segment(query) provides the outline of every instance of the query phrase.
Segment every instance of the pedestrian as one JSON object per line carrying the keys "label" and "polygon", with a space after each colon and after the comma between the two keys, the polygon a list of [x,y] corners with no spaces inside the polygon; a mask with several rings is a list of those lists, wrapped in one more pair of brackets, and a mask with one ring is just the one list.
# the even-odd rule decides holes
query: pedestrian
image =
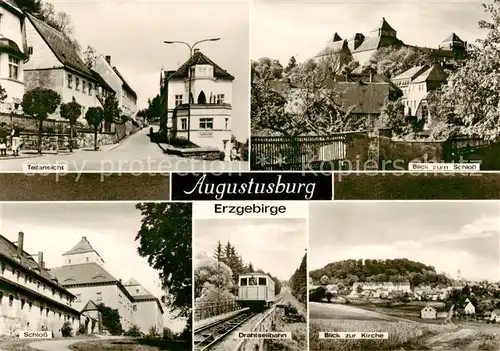
{"label": "pedestrian", "polygon": [[8,134],[6,130],[5,129],[6,124],[4,123],[3,122],[0,126],[0,156],[6,156],[7,154],[7,136]]}
{"label": "pedestrian", "polygon": [[11,134],[12,144],[12,151],[14,156],[19,156],[19,150],[21,142],[20,133],[20,131],[16,124],[14,124]]}

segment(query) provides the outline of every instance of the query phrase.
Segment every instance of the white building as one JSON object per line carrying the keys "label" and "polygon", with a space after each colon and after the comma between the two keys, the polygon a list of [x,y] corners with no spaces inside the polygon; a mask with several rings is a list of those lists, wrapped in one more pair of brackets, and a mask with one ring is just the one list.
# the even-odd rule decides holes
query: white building
{"label": "white building", "polygon": [[126,81],[116,67],[111,65],[111,56],[103,57],[101,54],[95,61],[94,69],[116,93],[116,94],[122,114],[135,119],[137,112],[137,96],[135,92]]}
{"label": "white building", "polygon": [[149,333],[150,329],[154,328],[157,332],[161,334],[163,329],[163,308],[161,305],[160,301],[132,277],[128,282],[124,284],[125,287],[130,294],[134,299],[135,303],[134,308],[134,324],[138,326],[141,331],[145,333]]}
{"label": "white building", "polygon": [[25,27],[25,17],[23,13],[12,0],[0,0],[0,84],[6,91],[7,97],[0,105],[0,112],[22,112],[21,104],[25,89],[24,65],[28,58]]}
{"label": "white building", "polygon": [[[96,106],[102,106],[96,94],[98,83],[95,75],[84,63],[73,44],[60,32],[43,22],[28,14],[26,23],[27,43],[29,47],[30,59],[26,64],[24,68],[26,91],[39,87],[55,90],[61,97],[61,103],[67,103],[73,101],[73,97],[83,108],[81,118],[83,119],[88,108]],[[53,117],[59,117],[58,109]]]}
{"label": "white building", "polygon": [[104,261],[97,251],[93,249],[86,237],[82,237],[79,243],[69,251],[63,254],[64,260],[64,265],[50,270],[51,274],[56,277],[61,284],[76,296],[74,306],[81,311],[86,308],[90,300],[97,305],[102,303],[106,306],[119,311],[122,327],[126,331],[136,324],[144,334],[149,333],[151,327],[155,327],[161,333],[163,327],[162,320],[158,315],[163,315],[163,310],[158,299],[147,292],[147,299],[142,292],[146,290],[141,288],[140,293],[136,294],[137,300],[122,283],[121,279],[117,279],[104,268]]}
{"label": "white building", "polygon": [[[166,103],[168,124],[172,126],[172,137],[188,139],[192,142],[202,147],[212,147],[223,151],[228,155],[230,151],[232,108],[232,85],[234,77],[211,60],[196,48],[191,58],[178,69],[167,74],[162,85],[162,95]],[[189,71],[191,75],[191,94],[189,94]],[[190,121],[188,121],[189,97],[191,102],[190,109]]]}

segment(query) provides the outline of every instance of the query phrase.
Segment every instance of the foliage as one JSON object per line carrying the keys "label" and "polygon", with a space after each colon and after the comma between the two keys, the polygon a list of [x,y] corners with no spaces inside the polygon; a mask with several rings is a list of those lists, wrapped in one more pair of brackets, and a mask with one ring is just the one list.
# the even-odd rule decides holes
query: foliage
{"label": "foliage", "polygon": [[292,56],[289,61],[288,65],[287,66],[284,70],[285,73],[288,73],[292,71],[298,65],[296,60],[294,56]]}
{"label": "foliage", "polygon": [[434,267],[406,259],[391,259],[383,260],[371,259],[361,260],[348,260],[329,263],[323,268],[311,271],[309,275],[315,282],[319,282],[321,277],[325,275],[335,282],[341,281],[346,285],[352,285],[355,281],[376,282],[390,282],[399,283],[409,281],[412,286],[417,286],[423,283],[432,285],[443,284],[449,284],[450,280],[443,274],[437,274]]}
{"label": "foliage", "polygon": [[76,333],[78,335],[86,335],[87,332],[86,325],[82,324],[80,324]]}
{"label": "foliage", "polygon": [[136,325],[132,325],[129,330],[124,333],[124,336],[135,337],[140,337],[141,335],[141,333],[139,327]]}
{"label": "foliage", "polygon": [[323,286],[321,286],[313,290],[309,293],[309,300],[313,302],[321,302],[326,296],[326,288]]}
{"label": "foliage", "polygon": [[61,329],[61,333],[63,337],[71,337],[72,335],[72,327],[70,322],[66,321],[67,322],[64,322],[62,327]]}
{"label": "foliage", "polygon": [[376,72],[390,78],[394,77],[404,72],[413,67],[428,64],[433,64],[430,53],[421,48],[409,46],[397,47],[392,46],[380,48],[373,54],[368,62],[357,70],[362,73],[372,72]]}
{"label": "foliage", "polygon": [[195,305],[200,306],[207,304],[212,304],[218,302],[220,303],[225,302],[230,302],[235,300],[235,296],[230,292],[226,290],[220,289],[215,285],[208,282],[205,282],[201,292],[199,296],[197,296],[195,301]]}
{"label": "foliage", "polygon": [[3,88],[0,84],[0,102],[6,101],[5,100],[8,96],[6,91],[5,88]]}
{"label": "foliage", "polygon": [[290,285],[292,295],[297,298],[298,301],[306,305],[307,299],[307,253],[303,257],[299,267],[294,273],[290,279],[289,283]]}
{"label": "foliage", "polygon": [[106,122],[110,123],[115,122],[119,119],[121,112],[121,110],[119,106],[119,102],[117,98],[115,93],[111,93],[113,94],[108,94],[105,98],[103,105],[103,120]]}
{"label": "foliage", "polygon": [[95,49],[90,45],[89,44],[83,54],[84,62],[86,66],[90,69],[94,69],[95,64],[97,57],[97,53]]}
{"label": "foliage", "polygon": [[147,114],[148,120],[152,121],[162,116],[164,112],[163,107],[161,101],[160,95],[156,95],[152,100],[148,98],[148,103]]}
{"label": "foliage", "polygon": [[135,206],[142,214],[141,227],[136,237],[140,244],[138,252],[142,257],[146,257],[150,266],[159,272],[162,287],[167,293],[166,304],[174,311],[178,311],[178,317],[191,317],[192,295],[192,244],[191,240],[192,230],[192,204],[188,203],[140,203]]}
{"label": "foliage", "polygon": [[121,335],[123,331],[118,310],[119,309],[113,309],[101,303],[97,306],[101,316],[101,321],[103,329],[107,330],[112,335]]}
{"label": "foliage", "polygon": [[61,104],[60,109],[60,116],[68,120],[72,124],[76,122],[82,111],[82,106],[79,104],[74,100],[72,102]]}
{"label": "foliage", "polygon": [[199,297],[207,283],[214,286],[223,291],[229,291],[234,288],[233,274],[230,268],[225,263],[219,260],[205,256],[197,259],[194,265],[195,297]]}
{"label": "foliage", "polygon": [[71,18],[66,12],[60,11],[56,11],[55,7],[53,3],[40,1],[39,4],[41,5],[37,8],[36,6],[31,6],[28,8],[29,10],[33,9],[37,11],[32,13],[32,14],[53,28],[57,30],[63,34],[70,43],[74,46],[76,50],[80,51],[80,46],[74,37],[74,29]]}
{"label": "foliage", "polygon": [[147,338],[158,338],[160,335],[156,327],[157,326],[152,326],[149,330],[149,332],[147,336],[149,337]]}
{"label": "foliage", "polygon": [[404,106],[400,99],[393,101],[386,101],[383,106],[378,120],[375,125],[379,128],[386,128],[391,129],[393,136],[402,137],[418,132],[422,131],[425,123],[425,119],[410,118],[405,115]]}
{"label": "foliage", "polygon": [[176,340],[178,337],[179,336],[170,329],[166,327],[164,327],[162,333],[162,339],[165,340]]}
{"label": "foliage", "polygon": [[35,14],[40,12],[42,4],[42,0],[15,0],[15,2],[22,10],[31,14]]}
{"label": "foliage", "polygon": [[85,119],[87,120],[88,124],[94,128],[94,148],[97,152],[98,148],[97,135],[99,126],[100,126],[103,121],[104,117],[103,109],[100,107],[89,107],[86,112]]}
{"label": "foliage", "polygon": [[329,276],[323,275],[320,280],[321,285],[328,285],[330,283],[330,279],[327,277]]}

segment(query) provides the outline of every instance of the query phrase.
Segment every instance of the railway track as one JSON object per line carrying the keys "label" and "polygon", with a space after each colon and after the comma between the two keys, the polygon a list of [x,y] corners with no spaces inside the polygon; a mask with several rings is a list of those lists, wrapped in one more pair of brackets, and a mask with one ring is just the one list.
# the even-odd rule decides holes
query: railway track
{"label": "railway track", "polygon": [[194,351],[205,351],[213,348],[222,341],[233,331],[255,315],[255,313],[250,311],[246,311],[229,319],[215,322],[195,331],[194,338]]}

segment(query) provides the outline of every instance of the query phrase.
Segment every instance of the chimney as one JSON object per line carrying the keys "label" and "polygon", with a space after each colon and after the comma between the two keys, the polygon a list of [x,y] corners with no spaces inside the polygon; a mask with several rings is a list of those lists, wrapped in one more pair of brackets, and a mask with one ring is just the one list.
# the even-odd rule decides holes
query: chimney
{"label": "chimney", "polygon": [[82,236],[82,240],[87,240],[86,236]]}
{"label": "chimney", "polygon": [[194,49],[194,54],[199,53],[199,49],[197,48]]}
{"label": "chimney", "polygon": [[41,269],[44,269],[45,267],[44,261],[43,258],[43,252],[39,251],[38,254],[38,263]]}
{"label": "chimney", "polygon": [[105,57],[106,61],[110,66],[111,64],[111,56],[107,55]]}
{"label": "chimney", "polygon": [[17,245],[18,251],[18,255],[21,256],[23,255],[24,247],[24,234],[23,232],[19,232],[18,235],[18,240]]}

